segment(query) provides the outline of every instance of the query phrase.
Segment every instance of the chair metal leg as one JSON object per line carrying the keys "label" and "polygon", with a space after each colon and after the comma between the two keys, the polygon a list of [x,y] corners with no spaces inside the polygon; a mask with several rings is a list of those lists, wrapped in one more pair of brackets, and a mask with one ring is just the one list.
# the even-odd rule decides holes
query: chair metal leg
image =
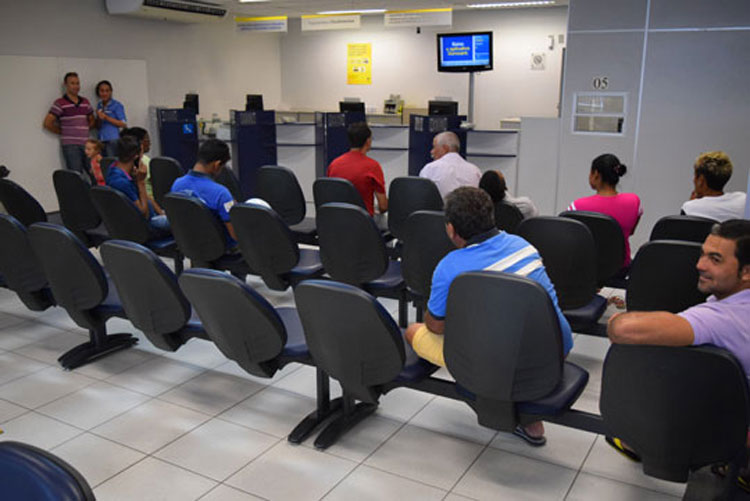
{"label": "chair metal leg", "polygon": [[342,435],[365,418],[372,414],[377,408],[377,404],[363,403],[365,402],[355,403],[353,397],[344,395],[343,400],[343,406],[339,415],[335,418],[323,429],[314,442],[314,446],[318,449],[323,450],[334,444],[338,439]]}
{"label": "chair metal leg", "polygon": [[179,253],[175,255],[174,259],[174,263],[175,275],[179,275],[183,272],[184,268],[184,256],[180,253]]}
{"label": "chair metal leg", "polygon": [[316,410],[307,415],[294,429],[288,437],[288,442],[296,444],[301,443],[309,437],[319,425],[341,409],[341,397],[330,401],[330,385],[328,375],[320,369],[316,369],[317,391],[317,405]]}
{"label": "chair metal leg", "polygon": [[416,321],[419,322],[423,322],[424,320],[424,310],[420,303],[415,306],[416,310]]}
{"label": "chair metal leg", "polygon": [[105,327],[103,323],[99,328],[90,330],[90,341],[79,345],[69,350],[57,359],[64,369],[71,370],[91,362],[97,359],[119,350],[131,347],[137,343],[138,339],[128,333],[115,334],[107,335]]}
{"label": "chair metal leg", "polygon": [[400,292],[399,301],[399,327],[406,328],[408,324],[408,301],[406,289]]}

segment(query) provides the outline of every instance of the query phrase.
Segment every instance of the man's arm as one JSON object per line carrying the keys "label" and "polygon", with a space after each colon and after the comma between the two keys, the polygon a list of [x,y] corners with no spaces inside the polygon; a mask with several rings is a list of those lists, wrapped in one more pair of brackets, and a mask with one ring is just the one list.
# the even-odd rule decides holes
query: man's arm
{"label": "man's arm", "polygon": [[100,123],[106,121],[119,128],[122,128],[126,126],[126,122],[110,116],[106,114],[103,110],[97,110],[98,119]]}
{"label": "man's arm", "polygon": [[667,312],[628,312],[615,315],[609,319],[607,332],[612,343],[625,344],[637,344],[675,346],[688,346],[694,343],[694,334],[691,324],[683,317]]}
{"label": "man's arm", "polygon": [[428,329],[432,332],[436,334],[443,334],[445,325],[445,321],[435,319],[430,313],[428,309],[424,315],[424,322]]}
{"label": "man's arm", "polygon": [[375,192],[375,196],[378,203],[378,205],[380,213],[385,213],[388,209],[388,202],[387,195],[384,193]]}
{"label": "man's arm", "polygon": [[134,172],[134,176],[138,192],[138,199],[134,203],[147,220],[149,217],[149,199],[145,184],[146,172],[145,166],[141,161]]}
{"label": "man's arm", "polygon": [[231,222],[226,222],[224,223],[229,234],[235,241],[237,241],[237,237],[235,231]]}
{"label": "man's arm", "polygon": [[61,130],[56,116],[51,113],[47,113],[43,122],[43,127],[47,130],[55,134],[60,134]]}

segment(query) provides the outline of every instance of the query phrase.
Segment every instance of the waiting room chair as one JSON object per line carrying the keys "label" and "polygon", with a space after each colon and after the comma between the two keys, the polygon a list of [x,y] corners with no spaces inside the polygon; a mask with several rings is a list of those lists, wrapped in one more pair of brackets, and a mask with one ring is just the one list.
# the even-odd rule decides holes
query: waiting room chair
{"label": "waiting room chair", "polygon": [[437,187],[434,182],[428,179],[412,176],[394,178],[389,187],[388,198],[389,202],[388,215],[388,228],[391,234],[400,241],[404,241],[404,226],[409,216],[418,210],[443,211],[443,200]]}
{"label": "waiting room chair", "polygon": [[258,172],[258,183],[257,196],[266,201],[289,227],[297,242],[312,245],[317,245],[317,234],[314,217],[306,217],[306,203],[302,189],[293,171],[283,166],[267,165],[260,168]]}
{"label": "waiting room chair", "polygon": [[80,172],[69,170],[58,170],[53,173],[53,182],[58,201],[63,224],[81,239],[87,247],[97,247],[110,238],[95,206],[92,201],[90,191],[91,187]]}
{"label": "waiting room chair", "polygon": [[252,271],[236,248],[230,249],[227,245],[227,233],[224,223],[198,198],[187,194],[174,192],[166,195],[163,200],[163,207],[168,217],[173,235],[181,252],[191,260],[191,267],[197,267],[210,268],[229,271],[239,277],[243,278]]}
{"label": "waiting room chair", "polygon": [[100,215],[111,238],[132,241],[144,245],[161,256],[173,258],[176,274],[181,273],[183,268],[183,255],[172,236],[166,237],[156,236],[149,226],[148,222],[130,200],[121,192],[108,186],[93,186],[91,190],[91,198]]}
{"label": "waiting room chair", "polygon": [[713,226],[717,221],[707,218],[695,216],[679,215],[671,215],[663,217],[657,221],[652,230],[650,237],[650,241],[659,240],[680,240],[700,243],[702,244],[710,233]]}
{"label": "waiting room chair", "polygon": [[[179,284],[195,309],[209,337],[223,354],[251,375],[268,379],[286,365],[292,362],[313,365],[296,309],[292,307],[275,308],[263,297],[244,282],[232,276],[214,270],[192,269],[184,272],[179,279]],[[325,420],[339,407],[340,403],[330,401],[328,376],[318,369],[317,374],[317,408],[302,421],[287,438],[293,443],[301,443]]]}
{"label": "waiting room chair", "polygon": [[29,444],[13,441],[1,441],[0,446],[0,484],[3,490],[3,497],[10,500],[57,501],[94,501],[95,497],[89,484],[75,468],[56,455]]}
{"label": "waiting room chair", "polygon": [[445,228],[445,216],[443,212],[433,211],[417,211],[410,215],[403,227],[403,247],[401,257],[402,273],[407,286],[410,298],[417,308],[417,321],[421,321],[430,295],[433,271],[444,256],[456,248],[452,241],[448,238]]}
{"label": "waiting room chair", "polygon": [[313,184],[313,194],[316,211],[325,204],[332,203],[345,203],[355,205],[364,209],[366,208],[361,196],[354,186],[349,180],[341,178],[323,177],[315,180]]}
{"label": "waiting room chair", "polygon": [[725,479],[725,499],[732,499],[731,492],[736,484],[738,468],[746,463],[746,444],[749,421],[747,380],[742,367],[731,354],[722,349],[707,345],[695,347],[676,347],[615,344],[611,346],[604,362],[601,394],[599,406],[608,434],[619,438],[641,457],[643,470],[646,475],[674,482],[686,482],[690,472],[710,464],[729,462],[731,467]]}
{"label": "waiting room chair", "polygon": [[0,202],[4,206],[7,213],[14,217],[23,225],[27,227],[38,222],[46,222],[48,218],[43,208],[37,200],[28,192],[22,187],[16,183],[8,179],[0,179]]}
{"label": "waiting room chair", "polygon": [[115,157],[103,157],[101,161],[100,160],[100,165],[103,177],[106,179],[110,167],[113,163],[117,162],[117,158]]}
{"label": "waiting room chair", "polygon": [[540,216],[524,220],[518,227],[518,235],[535,247],[541,256],[547,273],[555,288],[559,306],[575,332],[606,336],[606,326],[597,324],[608,304],[605,298],[597,294],[596,269],[597,258],[594,240],[587,226],[572,218]]}
{"label": "waiting room chair", "polygon": [[707,295],[697,290],[698,276],[696,265],[701,253],[700,243],[662,240],[647,242],[639,249],[631,267],[626,296],[627,309],[639,311],[666,311],[677,313],[705,301]]}
{"label": "waiting room chair", "polygon": [[73,233],[64,227],[48,223],[36,223],[30,227],[28,234],[32,249],[40,262],[57,304],[65,309],[76,324],[89,331],[90,341],[73,348],[57,359],[65,369],[73,369],[113,352],[133,346],[138,340],[130,334],[107,334],[105,321],[114,316],[125,318],[125,314],[115,290],[109,283],[102,267],[90,252]]}
{"label": "waiting room chair", "polygon": [[158,205],[163,207],[163,199],[166,194],[170,192],[174,181],[185,174],[185,172],[176,159],[169,157],[153,157],[150,162],[149,167],[151,179],[153,196]]}
{"label": "waiting room chair", "polygon": [[334,280],[358,286],[376,296],[399,299],[399,325],[406,327],[407,317],[407,292],[399,261],[389,259],[383,238],[374,221],[364,208],[346,203],[327,203],[318,208],[316,213],[321,260],[328,275]]}
{"label": "waiting room chair", "polygon": [[[231,168],[227,166],[221,170],[214,180],[227,188],[235,201],[241,201],[245,199],[238,177]],[[192,166],[187,167],[192,169]]]}
{"label": "waiting room chair", "polygon": [[273,209],[253,204],[235,204],[230,211],[231,219],[243,257],[256,274],[260,275],[266,285],[273,290],[283,291],[303,280],[321,276],[324,272],[319,250],[306,248],[300,249],[289,228],[279,215]]}
{"label": "waiting room chair", "polygon": [[197,317],[192,315],[192,308],[179,286],[175,275],[151,250],[139,244],[122,240],[111,240],[102,245],[100,251],[104,264],[115,287],[127,317],[134,326],[143,332],[153,345],[163,350],[173,352],[192,338],[209,339]]}
{"label": "waiting room chair", "polygon": [[520,210],[514,205],[506,201],[501,201],[494,204],[494,208],[495,226],[499,229],[515,235],[518,230],[518,226],[524,219],[524,217]]}
{"label": "waiting room chair", "polygon": [[586,211],[563,211],[560,216],[577,220],[586,225],[593,236],[596,252],[597,274],[597,282],[600,287],[607,286],[621,288],[625,288],[627,283],[625,278],[618,276],[622,271],[625,255],[625,240],[619,223],[612,217],[601,213]]}
{"label": "waiting room chair", "polygon": [[0,214],[0,264],[0,273],[3,277],[6,287],[14,291],[27,308],[33,311],[43,311],[56,304],[54,300],[41,264],[36,257],[29,243],[27,229],[12,216]]}

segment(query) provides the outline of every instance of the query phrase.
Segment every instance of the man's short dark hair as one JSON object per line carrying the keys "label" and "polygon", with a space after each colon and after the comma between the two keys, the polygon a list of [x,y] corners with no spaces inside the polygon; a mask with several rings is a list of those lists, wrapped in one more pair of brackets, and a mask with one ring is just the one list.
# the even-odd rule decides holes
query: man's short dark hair
{"label": "man's short dark hair", "polygon": [[123,129],[120,133],[120,137],[129,136],[136,138],[139,142],[143,142],[143,141],[148,134],[147,130],[141,127],[134,127]]}
{"label": "man's short dark hair", "polygon": [[357,122],[349,125],[347,132],[349,142],[351,148],[362,148],[365,144],[368,138],[370,138],[372,134],[370,129],[365,122]]}
{"label": "man's short dark hair", "polygon": [[197,157],[198,162],[205,165],[217,161],[224,163],[230,159],[230,153],[229,148],[225,142],[218,139],[209,139],[200,145]]}
{"label": "man's short dark hair", "polygon": [[459,187],[446,196],[445,211],[446,221],[452,224],[456,232],[462,239],[467,240],[477,235],[487,232],[495,227],[494,214],[494,207],[490,196],[482,189],[471,187]]}
{"label": "man's short dark hair", "polygon": [[710,234],[726,239],[734,241],[736,245],[735,250],[735,256],[739,263],[738,272],[742,272],[743,267],[750,264],[750,220],[738,219],[732,219],[714,225]]}
{"label": "man's short dark hair", "polygon": [[72,77],[78,77],[78,76],[77,72],[69,72],[64,75],[63,83],[67,84],[68,79]]}
{"label": "man's short dark hair", "polygon": [[135,159],[140,153],[140,144],[136,138],[132,136],[124,136],[117,140],[116,150],[118,161],[123,162],[129,162]]}

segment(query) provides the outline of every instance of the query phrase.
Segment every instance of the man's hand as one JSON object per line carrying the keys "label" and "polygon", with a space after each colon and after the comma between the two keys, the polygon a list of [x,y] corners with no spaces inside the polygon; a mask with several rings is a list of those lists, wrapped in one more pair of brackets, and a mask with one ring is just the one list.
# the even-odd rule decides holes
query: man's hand
{"label": "man's hand", "polygon": [[134,175],[136,182],[144,182],[148,174],[147,168],[144,162],[141,160],[134,168]]}
{"label": "man's hand", "polygon": [[103,110],[100,109],[96,111],[98,119],[102,120],[106,120],[107,119],[107,115],[106,114]]}

